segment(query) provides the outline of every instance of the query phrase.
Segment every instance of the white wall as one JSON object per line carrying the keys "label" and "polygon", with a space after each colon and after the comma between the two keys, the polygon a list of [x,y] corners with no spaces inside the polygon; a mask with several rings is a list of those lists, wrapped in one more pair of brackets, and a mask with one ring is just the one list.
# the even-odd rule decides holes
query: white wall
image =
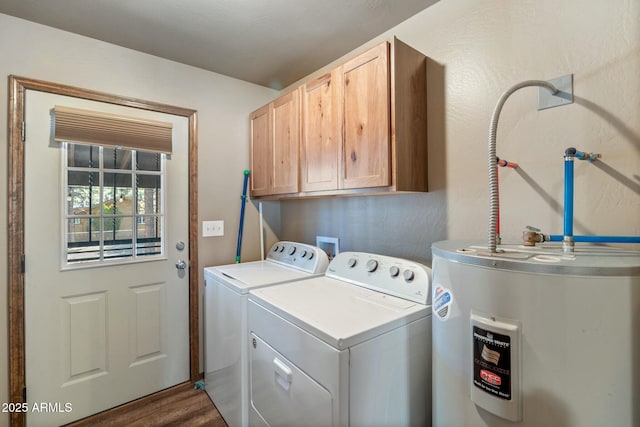
{"label": "white wall", "polygon": [[[487,141],[491,113],[501,94],[514,84],[527,79],[549,79],[573,73],[575,104],[537,112],[537,88],[525,88],[508,98],[500,118],[497,141],[497,155],[520,164],[519,170],[499,169],[503,241],[518,241],[526,225],[536,226],[551,234],[562,234],[563,178],[563,151],[570,146],[603,154],[602,160],[592,164],[578,161],[575,167],[575,234],[620,235],[640,235],[640,54],[640,2],[625,0],[594,1],[574,0],[442,0],[345,57],[394,35],[434,60],[428,66],[429,174],[431,192],[427,194],[282,202],[281,206],[282,238],[314,242],[315,234],[340,236],[343,249],[371,251],[429,261],[431,242],[443,239],[487,239],[488,215]],[[339,60],[305,79],[318,75],[344,60]]]}
{"label": "white wall", "polygon": [[[7,78],[10,74],[54,82],[198,110],[199,203],[198,212],[200,219],[225,219],[225,237],[199,239],[199,266],[234,262],[243,173],[249,166],[248,145],[248,113],[274,98],[277,93],[269,89],[173,62],[0,14],[0,82],[0,130],[0,141],[7,141]],[[0,277],[6,279],[0,281],[0,348],[0,402],[8,402],[7,357],[7,289],[6,285],[7,269],[7,173],[4,165],[0,174]],[[255,207],[247,203],[243,249],[243,260],[257,259],[259,255],[258,236],[258,219]],[[270,218],[269,225],[277,228],[280,208],[275,204],[265,209]],[[4,149],[0,150],[0,164],[7,165],[7,145],[3,142]],[[4,412],[0,416],[0,426],[7,425],[9,417]],[[271,242],[275,241],[274,233],[270,230],[266,239]]]}

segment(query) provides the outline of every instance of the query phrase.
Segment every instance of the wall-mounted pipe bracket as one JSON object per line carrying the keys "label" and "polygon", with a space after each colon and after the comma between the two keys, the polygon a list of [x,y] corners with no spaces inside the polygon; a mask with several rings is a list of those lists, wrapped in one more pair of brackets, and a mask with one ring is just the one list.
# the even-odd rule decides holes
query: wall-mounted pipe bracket
{"label": "wall-mounted pipe bracket", "polygon": [[566,75],[549,80],[547,80],[559,90],[554,94],[546,88],[542,87],[539,88],[538,97],[538,110],[546,109],[573,103],[573,74]]}

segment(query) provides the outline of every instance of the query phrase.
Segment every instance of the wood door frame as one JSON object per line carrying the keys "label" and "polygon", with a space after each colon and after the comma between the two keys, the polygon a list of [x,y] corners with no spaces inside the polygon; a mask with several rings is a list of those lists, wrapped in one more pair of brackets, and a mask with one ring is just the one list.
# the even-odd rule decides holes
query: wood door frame
{"label": "wood door frame", "polygon": [[[24,403],[26,386],[25,357],[24,276],[24,208],[25,192],[24,181],[25,161],[23,135],[25,96],[26,89],[96,101],[145,110],[165,113],[189,118],[189,208],[189,340],[190,380],[194,382],[201,378],[199,370],[199,282],[198,259],[198,220],[197,216],[198,198],[197,171],[197,111],[179,107],[39,80],[9,75],[8,136],[8,333],[9,402]],[[26,414],[13,412],[10,416],[10,426],[24,426],[26,422]]]}

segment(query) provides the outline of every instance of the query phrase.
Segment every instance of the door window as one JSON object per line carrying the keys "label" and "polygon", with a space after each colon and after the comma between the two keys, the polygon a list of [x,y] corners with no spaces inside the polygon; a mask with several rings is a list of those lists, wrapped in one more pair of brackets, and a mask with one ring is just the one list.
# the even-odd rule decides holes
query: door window
{"label": "door window", "polygon": [[63,237],[64,247],[63,268],[106,263],[138,261],[164,257],[164,187],[166,154],[156,152],[64,142],[62,146],[63,160],[63,188],[65,192]]}

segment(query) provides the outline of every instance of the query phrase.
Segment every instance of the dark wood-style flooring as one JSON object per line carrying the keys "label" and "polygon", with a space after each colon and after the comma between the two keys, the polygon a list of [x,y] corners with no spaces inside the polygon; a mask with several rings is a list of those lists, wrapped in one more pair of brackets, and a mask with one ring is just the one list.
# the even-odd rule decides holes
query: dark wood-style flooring
{"label": "dark wood-style flooring", "polygon": [[186,383],[101,413],[69,424],[65,427],[123,426],[135,427],[185,426],[194,427],[200,426],[217,427],[227,427],[227,425],[204,390],[194,388],[193,383]]}

